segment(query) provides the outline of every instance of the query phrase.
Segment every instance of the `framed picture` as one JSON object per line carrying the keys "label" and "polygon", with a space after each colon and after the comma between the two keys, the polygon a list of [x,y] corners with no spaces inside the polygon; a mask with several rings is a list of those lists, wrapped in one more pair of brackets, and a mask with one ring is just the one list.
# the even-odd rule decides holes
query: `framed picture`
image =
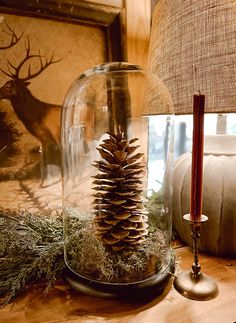
{"label": "framed picture", "polygon": [[121,61],[125,60],[123,29],[124,25],[124,16],[121,0],[108,1],[68,1],[48,0],[40,1],[2,0],[0,6],[0,152],[0,211],[5,212],[8,208],[12,212],[16,212],[20,209],[25,209],[30,212],[46,211],[60,207],[61,199],[60,119],[61,111],[64,98],[69,87],[78,76],[89,68],[107,61]]}

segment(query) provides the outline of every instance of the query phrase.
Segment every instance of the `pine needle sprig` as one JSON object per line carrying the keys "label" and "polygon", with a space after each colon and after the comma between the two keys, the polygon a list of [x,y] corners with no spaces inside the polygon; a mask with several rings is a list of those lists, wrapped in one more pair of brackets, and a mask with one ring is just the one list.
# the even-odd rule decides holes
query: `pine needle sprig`
{"label": "pine needle sprig", "polygon": [[0,308],[11,302],[17,295],[28,287],[32,283],[42,280],[46,283],[45,292],[47,292],[53,284],[55,280],[59,277],[64,267],[63,252],[63,230],[62,219],[60,215],[53,217],[42,215],[35,215],[25,211],[18,214],[5,214],[0,212]]}

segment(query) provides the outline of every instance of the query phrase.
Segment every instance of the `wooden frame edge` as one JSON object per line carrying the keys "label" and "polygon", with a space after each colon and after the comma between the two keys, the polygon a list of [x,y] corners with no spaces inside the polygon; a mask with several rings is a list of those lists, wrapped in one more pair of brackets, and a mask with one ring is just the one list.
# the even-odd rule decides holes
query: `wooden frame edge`
{"label": "wooden frame edge", "polygon": [[111,61],[122,61],[126,60],[126,51],[124,27],[125,20],[124,17],[124,9],[97,3],[90,1],[62,0],[64,1],[56,0],[40,0],[42,1],[34,0],[29,1],[15,0],[1,0],[0,7],[0,12],[8,14],[23,15],[28,16],[74,23],[78,23],[94,25],[103,29],[106,31],[108,60]]}

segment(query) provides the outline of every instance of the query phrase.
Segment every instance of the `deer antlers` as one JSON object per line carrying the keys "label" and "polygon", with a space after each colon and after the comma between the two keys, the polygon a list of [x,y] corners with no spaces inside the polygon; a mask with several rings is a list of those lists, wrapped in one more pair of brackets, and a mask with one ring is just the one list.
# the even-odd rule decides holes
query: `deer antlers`
{"label": "deer antlers", "polygon": [[14,30],[14,28],[11,28],[5,20],[6,27],[7,25],[7,30],[3,30],[3,34],[4,33],[10,36],[11,36],[10,41],[11,42],[7,45],[4,45],[0,46],[0,50],[4,50],[12,47],[16,44],[17,44],[20,39],[21,39],[23,35],[23,31],[22,34],[19,36],[18,37]]}
{"label": "deer antlers", "polygon": [[[15,66],[8,60],[7,59],[8,65],[8,72],[4,71],[1,67],[0,69],[4,74],[15,80],[19,80],[25,82],[34,78],[40,74],[50,65],[58,62],[62,59],[54,60],[54,55],[53,53],[49,60],[46,56],[42,56],[39,51],[39,54],[31,54],[30,51],[31,51],[29,37],[28,35],[25,42],[25,49],[26,51],[25,56],[22,61],[17,65],[19,66]],[[31,73],[31,64],[29,64],[28,69],[27,76],[25,77],[20,77],[20,72],[22,68],[26,62],[31,60],[33,58],[39,58],[40,66],[39,70],[33,73]],[[13,73],[11,70],[12,68],[14,71]],[[44,62],[43,60],[44,57]]]}

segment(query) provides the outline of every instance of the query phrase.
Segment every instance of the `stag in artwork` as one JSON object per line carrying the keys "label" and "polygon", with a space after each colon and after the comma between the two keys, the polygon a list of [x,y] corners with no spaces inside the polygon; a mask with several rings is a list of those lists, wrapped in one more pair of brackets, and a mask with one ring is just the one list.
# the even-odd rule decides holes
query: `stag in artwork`
{"label": "stag in artwork", "polygon": [[[32,54],[31,51],[29,37],[27,37],[25,44],[25,56],[17,66],[13,65],[8,59],[8,70],[6,71],[0,68],[1,72],[10,78],[0,89],[0,99],[6,99],[10,100],[12,106],[17,116],[21,121],[25,127],[34,137],[38,139],[41,145],[42,160],[41,165],[42,165],[41,170],[42,184],[43,186],[48,175],[48,166],[56,152],[60,152],[60,120],[61,106],[43,102],[34,97],[28,88],[30,81],[42,73],[50,65],[60,61],[54,59],[54,55],[48,58],[40,54]],[[31,63],[35,59],[39,61],[39,67],[32,72]],[[24,73],[27,74],[23,77]]]}
{"label": "stag in artwork", "polygon": [[[13,123],[8,124],[10,123],[5,122],[6,114],[6,112],[2,111],[0,111],[0,128],[1,132],[0,143],[0,165],[4,165],[6,158],[6,156],[10,156],[14,155],[15,152],[16,154],[16,147],[12,144],[18,140],[19,134],[18,130],[15,128]],[[16,33],[14,28],[11,28],[5,20],[4,23],[3,27],[1,29],[0,47],[0,51],[6,50],[11,48],[15,46],[23,36],[23,32],[20,34]],[[6,37],[1,37],[4,36]]]}
{"label": "stag in artwork", "polygon": [[7,43],[1,44],[0,45],[0,50],[4,50],[12,47],[17,44],[22,37],[23,36],[23,32],[19,35],[17,35],[13,27],[12,29],[5,20],[6,28],[7,29],[3,29],[2,32],[3,33],[7,35]]}

